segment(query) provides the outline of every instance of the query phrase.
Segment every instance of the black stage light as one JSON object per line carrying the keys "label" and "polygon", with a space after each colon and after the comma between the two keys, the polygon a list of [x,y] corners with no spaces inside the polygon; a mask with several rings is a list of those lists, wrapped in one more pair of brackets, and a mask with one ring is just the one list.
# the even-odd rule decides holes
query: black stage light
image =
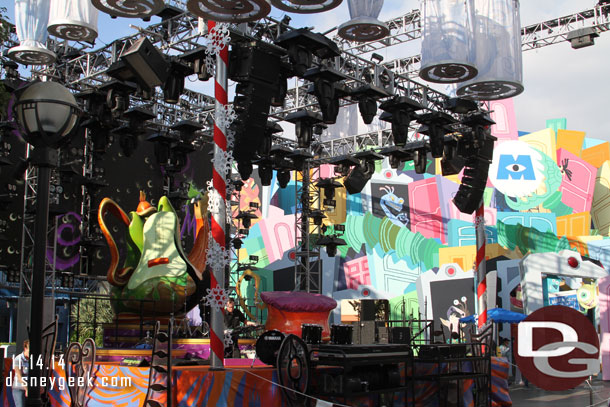
{"label": "black stage light", "polygon": [[182,120],[172,126],[169,128],[178,132],[180,136],[180,140],[187,143],[191,143],[195,138],[195,133],[205,128],[199,123],[195,121],[189,120]]}
{"label": "black stage light", "polygon": [[365,124],[371,124],[377,113],[377,100],[389,96],[389,94],[383,89],[370,84],[366,84],[350,92],[350,97],[357,99],[360,113]]}
{"label": "black stage light", "polygon": [[253,171],[253,166],[251,162],[249,161],[237,161],[237,164],[238,172],[241,178],[241,180],[246,181],[249,179]]}
{"label": "black stage light", "polygon": [[375,166],[374,162],[364,162],[366,163],[357,166],[353,168],[347,176],[344,181],[344,186],[349,194],[353,194],[360,193],[371,178],[374,172]]}
{"label": "black stage light", "polygon": [[465,161],[464,158],[458,155],[458,141],[453,137],[445,141],[443,157],[442,157],[441,162],[442,176],[454,175],[458,175],[461,170],[464,166]]}
{"label": "black stage light", "polygon": [[323,66],[310,69],[302,77],[314,83],[313,92],[316,97],[323,116],[324,123],[331,124],[335,123],[339,110],[339,104],[340,92],[336,84],[341,81],[347,79],[347,76],[336,70]]}
{"label": "black stage light", "polygon": [[210,79],[212,75],[207,71],[206,60],[206,47],[199,47],[188,52],[184,53],[179,57],[181,61],[185,62],[191,65],[193,70],[190,72],[196,74],[199,80],[206,81]]}
{"label": "black stage light", "polygon": [[414,151],[412,150],[396,146],[391,146],[381,150],[379,153],[389,158],[389,163],[391,168],[396,169],[402,169],[404,166],[404,162],[414,160]]}
{"label": "black stage light", "polygon": [[242,240],[238,238],[234,238],[232,241],[232,246],[233,244],[234,249],[239,250],[240,250],[243,244],[243,242]]}
{"label": "black stage light", "polygon": [[416,101],[406,97],[394,97],[394,98],[381,104],[380,108],[392,116],[383,115],[380,120],[390,121],[392,125],[392,133],[395,145],[400,146],[404,146],[408,139],[409,123],[418,116],[414,113],[417,111],[423,109],[423,106]]}
{"label": "black stage light", "polygon": [[270,155],[272,149],[273,143],[273,135],[279,133],[283,132],[283,128],[276,122],[267,121],[265,130],[264,137],[257,151],[260,157],[266,157]]}
{"label": "black stage light", "polygon": [[331,178],[320,178],[316,184],[316,187],[323,190],[325,200],[333,200],[335,193],[335,189],[343,187],[340,183],[335,180]]}
{"label": "black stage light", "polygon": [[478,102],[470,100],[461,98],[449,98],[444,103],[444,107],[448,110],[454,113],[461,114],[466,114],[479,109]]}
{"label": "black stage light", "polygon": [[419,133],[427,135],[429,140],[428,141],[431,154],[435,158],[439,158],[443,156],[444,149],[445,135],[450,131],[449,126],[457,122],[451,115],[440,112],[434,112],[418,116],[417,121],[424,126],[418,130]]}
{"label": "black stage light", "polygon": [[292,168],[299,171],[303,170],[303,166],[306,161],[313,159],[313,154],[309,153],[306,149],[296,149],[290,154],[286,157],[292,161]]}
{"label": "black stage light", "polygon": [[171,145],[177,141],[177,139],[167,132],[161,132],[150,135],[146,140],[154,143],[154,152],[157,164],[162,165],[168,165],[170,158],[170,153]]}
{"label": "black stage light", "polygon": [[237,219],[241,221],[243,228],[248,229],[249,229],[251,225],[251,221],[254,219],[257,219],[257,216],[251,212],[247,211],[240,211],[236,218]]}
{"label": "black stage light", "polygon": [[169,74],[166,81],[162,84],[163,92],[163,98],[166,103],[176,104],[184,91],[185,81],[185,77],[189,76],[193,71],[191,67],[177,59],[171,61]]}
{"label": "black stage light", "polygon": [[357,159],[350,155],[343,155],[334,158],[330,160],[330,164],[335,165],[335,172],[345,177],[349,174],[351,167],[357,166],[361,163]]}
{"label": "black stage light", "polygon": [[295,124],[295,132],[297,139],[299,148],[309,148],[313,139],[313,132],[314,126],[322,121],[322,117],[319,113],[306,110],[300,110],[285,117],[285,120]]}
{"label": "black stage light", "polygon": [[338,246],[342,246],[347,244],[344,239],[338,237],[334,235],[326,235],[321,237],[321,238],[317,240],[316,245],[321,246],[325,246],[328,257],[333,257],[336,255]]}
{"label": "black stage light", "polygon": [[244,182],[240,179],[237,178],[236,180],[235,178],[231,180],[231,184],[233,185],[234,189],[236,192],[240,192],[243,186],[244,186]]}
{"label": "black stage light", "polygon": [[267,165],[259,165],[258,167],[258,171],[259,177],[261,181],[262,186],[270,186],[271,184],[273,174],[273,170],[271,166]]}
{"label": "black stage light", "polygon": [[107,82],[100,86],[99,91],[106,94],[106,103],[111,112],[111,116],[110,120],[114,120],[120,117],[129,107],[129,95],[135,93],[137,90],[137,86],[130,82],[123,82],[115,80]]}
{"label": "black stage light", "polygon": [[170,65],[165,59],[163,55],[146,37],[142,37],[133,43],[131,47],[126,52],[122,54],[121,58],[131,69],[135,75],[136,81],[146,89],[153,89],[157,86],[164,84],[167,80],[169,75]]}
{"label": "black stage light", "polygon": [[322,225],[323,219],[327,217],[326,216],[321,210],[315,209],[314,210],[310,210],[307,214],[308,217],[312,218],[314,225],[318,226]]}
{"label": "black stage light", "polygon": [[427,150],[424,146],[423,148],[419,148],[415,150],[414,155],[414,160],[413,158],[414,163],[415,171],[417,174],[421,174],[425,173],[427,165]]}
{"label": "black stage light", "polygon": [[282,189],[287,187],[290,181],[291,177],[290,171],[286,170],[280,170],[282,171],[277,171],[277,180],[280,188],[282,188]]}
{"label": "black stage light", "polygon": [[296,29],[289,31],[279,36],[275,43],[288,51],[288,55],[293,67],[293,71],[296,76],[303,77],[307,69],[311,66],[314,55],[321,59],[325,59],[335,57],[341,54],[337,44],[320,33],[313,33],[307,28]]}

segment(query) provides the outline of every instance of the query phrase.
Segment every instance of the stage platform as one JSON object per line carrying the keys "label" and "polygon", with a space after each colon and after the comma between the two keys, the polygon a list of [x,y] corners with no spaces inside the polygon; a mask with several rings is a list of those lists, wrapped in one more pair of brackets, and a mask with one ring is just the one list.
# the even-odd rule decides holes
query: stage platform
{"label": "stage platform", "polygon": [[[277,370],[255,359],[254,367],[250,359],[226,359],[225,370],[215,371],[206,366],[177,366],[173,368],[173,407],[210,406],[261,407],[288,406],[278,382]],[[148,387],[149,367],[122,366],[117,363],[98,362],[93,371],[93,387],[88,389],[86,399],[86,407],[99,407],[111,405],[126,407],[142,407]],[[494,357],[492,384],[493,389],[492,406],[511,406],[506,380],[509,365],[502,359]],[[53,373],[56,383],[50,394],[52,407],[70,407],[70,395],[67,386],[61,385],[65,378],[63,368],[56,366]],[[432,382],[416,382],[414,388],[417,407],[431,407],[438,406],[438,387]],[[348,405],[356,407],[373,407],[378,405],[378,395],[368,395],[345,400]],[[393,407],[413,406],[410,391],[392,393]],[[460,385],[464,400],[464,407],[473,407],[472,380],[463,380]],[[6,383],[4,380],[0,397],[1,407],[14,407],[12,393],[6,390]],[[416,373],[421,374],[423,370],[436,369],[435,366],[416,366]],[[10,371],[12,360],[8,358],[5,362],[5,372]],[[400,375],[404,378],[412,375],[402,366]],[[312,379],[319,375],[319,371],[314,370],[311,374]],[[342,404],[344,400],[333,400]]]}

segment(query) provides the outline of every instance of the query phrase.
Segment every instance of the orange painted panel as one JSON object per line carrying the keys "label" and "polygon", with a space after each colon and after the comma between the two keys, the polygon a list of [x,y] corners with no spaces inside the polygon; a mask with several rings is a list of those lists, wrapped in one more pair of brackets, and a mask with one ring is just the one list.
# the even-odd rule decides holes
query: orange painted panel
{"label": "orange painted panel", "polygon": [[567,130],[557,129],[557,144],[556,148],[558,149],[562,148],[570,152],[579,157],[581,157],[583,144],[585,136],[585,132],[571,130]]}
{"label": "orange painted panel", "polygon": [[602,166],[605,161],[610,160],[610,142],[605,142],[598,145],[583,150],[581,158],[590,164],[598,168]]}

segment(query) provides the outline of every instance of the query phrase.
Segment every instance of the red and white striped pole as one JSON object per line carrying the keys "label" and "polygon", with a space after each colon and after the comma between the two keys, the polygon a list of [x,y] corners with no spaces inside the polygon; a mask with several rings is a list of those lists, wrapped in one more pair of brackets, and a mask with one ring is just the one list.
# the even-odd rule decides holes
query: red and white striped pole
{"label": "red and white striped pole", "polygon": [[[217,246],[224,252],[226,248],[226,238],[225,234],[226,220],[226,198],[227,170],[226,165],[221,165],[226,161],[221,158],[227,150],[226,122],[224,118],[226,107],[228,103],[228,78],[227,71],[229,55],[228,46],[224,46],[216,57],[215,94],[214,154],[213,183],[213,191],[218,194],[217,198],[218,204],[212,214],[211,229],[212,238],[210,243]],[[211,346],[211,369],[224,369],[224,322],[223,307],[212,307],[210,340]],[[214,291],[224,290],[224,281],[225,265],[223,261],[212,265],[210,288]],[[208,33],[217,25],[212,21],[208,21]]]}
{"label": "red and white striped pole", "polygon": [[477,247],[476,260],[477,286],[477,295],[478,317],[477,323],[479,330],[485,326],[487,321],[487,293],[486,270],[486,260],[485,256],[486,244],[486,240],[484,214],[484,203],[482,202],[479,208],[476,210],[475,219],[476,247]]}

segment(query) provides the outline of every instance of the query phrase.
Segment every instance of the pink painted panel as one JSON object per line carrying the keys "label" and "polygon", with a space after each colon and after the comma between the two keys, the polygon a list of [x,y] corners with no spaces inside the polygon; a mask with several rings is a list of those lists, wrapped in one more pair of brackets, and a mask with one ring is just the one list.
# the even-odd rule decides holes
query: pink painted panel
{"label": "pink painted panel", "polygon": [[330,178],[335,176],[334,167],[336,166],[329,164],[324,164],[320,166],[319,175],[320,178]]}
{"label": "pink painted panel", "polygon": [[597,172],[597,168],[570,152],[564,149],[557,149],[557,160],[559,165],[562,166],[567,158],[567,168],[571,173],[571,180],[564,171],[562,182],[559,189],[562,193],[562,202],[574,209],[574,213],[587,212],[591,210]]}
{"label": "pink painted panel", "polygon": [[420,233],[427,238],[436,238],[443,239],[444,235],[444,227],[441,212],[439,195],[436,180],[436,178],[430,178],[411,183],[408,188],[409,196],[411,231]]}
{"label": "pink painted panel", "polygon": [[[474,214],[465,214],[459,211],[459,210],[451,200],[449,207],[450,209],[450,215],[449,219],[456,219],[468,222],[473,222]],[[496,225],[497,219],[497,208],[484,207],[484,217],[486,225]]]}
{"label": "pink painted panel", "polygon": [[284,252],[293,248],[295,243],[295,239],[294,235],[295,225],[294,215],[284,215],[283,211],[273,206],[270,206],[270,212],[266,218],[262,219],[259,223],[260,231],[270,264],[282,258]]}
{"label": "pink painted panel", "polygon": [[[600,349],[602,365],[606,367],[610,365],[610,276],[598,280],[599,296],[599,300],[598,304],[599,308],[601,329],[600,342]],[[604,381],[610,380],[610,369],[604,368],[602,371]]]}
{"label": "pink painted panel", "polygon": [[347,289],[351,289],[358,290],[360,285],[371,285],[370,273],[369,271],[368,258],[365,256],[360,258],[346,262],[344,265],[344,272],[346,280]]}
{"label": "pink painted panel", "polygon": [[506,99],[504,100],[494,101],[490,102],[491,118],[497,123],[491,127],[493,137],[494,136],[498,138],[498,142],[509,140],[518,140],[518,132],[515,112],[514,107],[513,99]]}

